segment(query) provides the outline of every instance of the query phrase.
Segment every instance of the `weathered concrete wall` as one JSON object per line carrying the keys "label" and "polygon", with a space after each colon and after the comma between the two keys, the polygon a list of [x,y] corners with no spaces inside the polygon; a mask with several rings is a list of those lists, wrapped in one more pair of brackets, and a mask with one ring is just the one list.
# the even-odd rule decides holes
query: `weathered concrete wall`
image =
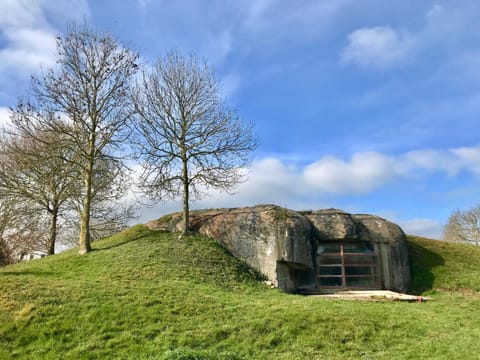
{"label": "weathered concrete wall", "polygon": [[326,209],[324,210],[318,210],[305,213],[305,215],[313,225],[317,241],[329,241],[350,239],[353,240],[360,240],[361,233],[358,224],[352,218],[351,214],[335,209]]}
{"label": "weathered concrete wall", "polygon": [[[298,287],[300,278],[310,286],[315,286],[316,247],[324,241],[369,241],[373,244],[379,256],[382,273],[383,288],[404,292],[408,287],[410,277],[405,234],[398,226],[383,219],[372,215],[352,215],[335,209],[321,210],[303,213],[271,205],[244,208],[195,211],[191,212],[191,229],[215,239],[224,246],[236,257],[244,261],[265,275],[274,285],[287,292],[294,292]],[[181,213],[176,213],[146,224],[151,228],[173,231],[180,231]]]}
{"label": "weathered concrete wall", "polygon": [[262,273],[275,285],[287,291],[295,291],[295,283],[290,274],[290,266],[284,264],[293,265],[302,268],[309,268],[313,270],[312,245],[310,239],[311,225],[305,218],[292,211],[273,206],[262,206],[250,208],[232,209],[227,212],[221,210],[208,212],[205,217],[202,213],[195,214],[192,223],[192,228],[202,234],[216,239],[234,255]]}

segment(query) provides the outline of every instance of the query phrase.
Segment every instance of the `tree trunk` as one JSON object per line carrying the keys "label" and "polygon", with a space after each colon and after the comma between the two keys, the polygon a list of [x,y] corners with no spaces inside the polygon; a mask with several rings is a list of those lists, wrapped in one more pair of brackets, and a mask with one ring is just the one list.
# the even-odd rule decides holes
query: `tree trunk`
{"label": "tree trunk", "polygon": [[50,213],[51,215],[51,221],[50,234],[48,246],[48,255],[54,255],[55,253],[55,248],[57,232],[58,207],[59,206],[55,205],[54,206]]}
{"label": "tree trunk", "polygon": [[8,254],[6,250],[6,245],[3,241],[1,237],[0,238],[0,266],[3,266],[8,264],[9,263]]}
{"label": "tree trunk", "polygon": [[188,169],[187,165],[186,154],[183,160],[183,172],[182,176],[183,180],[183,230],[180,236],[180,238],[181,238],[189,234],[189,188]]}
{"label": "tree trunk", "polygon": [[93,154],[89,160],[88,167],[85,176],[85,194],[83,202],[83,206],[81,214],[81,224],[79,242],[79,253],[84,254],[92,250],[91,246],[90,229],[90,215],[92,184],[93,160]]}

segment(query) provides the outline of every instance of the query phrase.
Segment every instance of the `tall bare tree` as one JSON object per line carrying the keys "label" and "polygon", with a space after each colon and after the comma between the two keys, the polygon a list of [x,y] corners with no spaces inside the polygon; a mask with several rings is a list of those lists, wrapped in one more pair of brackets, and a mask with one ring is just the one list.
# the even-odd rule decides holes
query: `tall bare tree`
{"label": "tall bare tree", "polygon": [[138,118],[136,126],[138,136],[136,144],[143,169],[139,187],[153,200],[161,200],[183,196],[183,235],[189,231],[189,206],[190,196],[198,200],[209,187],[228,191],[241,181],[243,177],[241,169],[248,163],[248,156],[256,148],[257,142],[252,132],[252,124],[242,121],[235,110],[226,106],[221,91],[220,84],[213,72],[205,63],[201,63],[192,55],[186,57],[174,50],[164,58],[159,60],[152,70],[143,72],[143,79],[134,92],[134,103]]}
{"label": "tall bare tree", "polygon": [[475,206],[470,209],[462,211],[458,210],[454,211],[450,216],[447,224],[444,229],[444,239],[448,241],[458,241],[480,246],[480,206]]}
{"label": "tall bare tree", "polygon": [[[57,38],[57,68],[50,70],[38,78],[33,77],[33,95],[37,102],[55,112],[56,117],[38,120],[53,131],[62,134],[62,145],[75,152],[77,156],[77,164],[83,181],[81,219],[81,228],[79,238],[79,252],[82,254],[91,251],[90,226],[90,219],[92,208],[92,187],[97,162],[103,159],[114,163],[117,169],[125,167],[119,155],[122,145],[128,137],[128,123],[131,116],[129,94],[130,79],[137,70],[138,55],[123,46],[110,35],[94,31],[86,25],[71,25],[66,36]],[[68,124],[57,119],[68,118]]]}

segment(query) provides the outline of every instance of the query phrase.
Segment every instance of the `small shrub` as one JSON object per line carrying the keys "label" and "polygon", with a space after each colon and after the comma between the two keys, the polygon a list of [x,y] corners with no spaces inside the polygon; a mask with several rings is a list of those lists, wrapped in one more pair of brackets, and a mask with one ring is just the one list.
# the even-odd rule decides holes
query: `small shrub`
{"label": "small shrub", "polygon": [[274,215],[274,219],[277,221],[285,221],[289,219],[290,215],[288,209],[277,209]]}
{"label": "small shrub", "polygon": [[157,220],[158,224],[165,224],[171,221],[172,219],[172,215],[165,215],[163,216]]}

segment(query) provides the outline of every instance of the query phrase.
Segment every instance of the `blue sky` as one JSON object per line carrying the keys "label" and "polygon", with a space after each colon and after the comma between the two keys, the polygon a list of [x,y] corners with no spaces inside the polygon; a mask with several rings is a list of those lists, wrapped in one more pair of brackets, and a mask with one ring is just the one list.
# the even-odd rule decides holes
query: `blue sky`
{"label": "blue sky", "polygon": [[[109,31],[138,51],[148,64],[172,48],[195,53],[215,68],[229,104],[236,107],[243,118],[253,121],[261,144],[254,154],[248,181],[240,185],[233,196],[216,192],[194,204],[194,208],[253,205],[263,203],[273,203],[295,209],[338,208],[357,213],[373,213],[399,223],[406,232],[439,238],[449,215],[454,209],[466,209],[479,203],[480,187],[480,139],[478,131],[480,108],[480,9],[477,1],[393,1],[373,0],[283,1],[266,0],[226,1],[107,0],[101,1],[73,0],[1,0],[0,5],[0,124],[9,121],[7,108],[28,90],[30,75],[55,64],[55,36],[63,33],[68,22],[85,20],[99,29]],[[170,202],[141,210],[141,222],[181,208],[180,203]]]}

